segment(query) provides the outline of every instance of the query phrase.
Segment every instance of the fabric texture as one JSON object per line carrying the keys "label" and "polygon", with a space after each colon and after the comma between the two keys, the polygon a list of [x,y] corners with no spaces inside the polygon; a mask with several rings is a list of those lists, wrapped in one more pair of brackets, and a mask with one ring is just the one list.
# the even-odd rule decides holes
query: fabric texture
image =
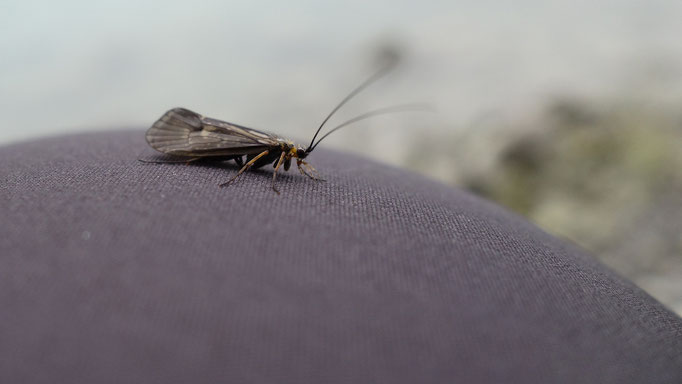
{"label": "fabric texture", "polygon": [[318,148],[308,159],[328,181],[316,183],[293,170],[278,175],[279,196],[270,189],[272,167],[247,173],[227,189],[216,186],[236,174],[236,164],[143,164],[136,160],[146,149],[143,130],[70,135],[0,147],[0,383],[82,382],[107,383],[682,383],[682,320],[639,289],[575,247],[548,235],[523,219],[487,201],[410,173],[358,157]]}

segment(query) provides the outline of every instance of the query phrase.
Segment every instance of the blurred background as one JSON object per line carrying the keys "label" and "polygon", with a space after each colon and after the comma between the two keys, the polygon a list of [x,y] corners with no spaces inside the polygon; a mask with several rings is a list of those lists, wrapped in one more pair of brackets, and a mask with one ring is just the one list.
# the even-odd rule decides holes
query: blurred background
{"label": "blurred background", "polygon": [[373,108],[413,101],[432,103],[439,114],[405,113],[372,119],[332,135],[322,146],[360,153],[376,160],[411,169],[494,200],[523,215],[551,233],[579,244],[682,315],[682,10],[682,2],[676,0],[456,1],[219,1],[61,0],[0,0],[0,145],[49,135],[111,129],[146,128],[170,107],[181,106],[217,118],[307,141],[323,118],[345,94],[374,70],[377,53],[390,49],[402,53],[402,66],[345,107],[328,127]]}

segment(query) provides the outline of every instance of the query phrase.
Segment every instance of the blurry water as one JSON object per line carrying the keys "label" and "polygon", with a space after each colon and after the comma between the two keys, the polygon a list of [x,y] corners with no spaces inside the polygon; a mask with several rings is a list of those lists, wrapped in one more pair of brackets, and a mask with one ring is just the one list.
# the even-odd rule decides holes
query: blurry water
{"label": "blurry water", "polygon": [[[397,1],[290,2],[272,1],[171,1],[107,0],[94,2],[85,0],[41,1],[1,0],[0,5],[0,143],[62,132],[149,125],[168,108],[182,105],[210,116],[305,139],[344,93],[371,71],[370,58],[374,49],[388,42],[405,49],[408,57],[402,69],[349,107],[346,117],[371,107],[406,101],[432,101],[439,105],[445,122],[440,129],[449,129],[490,115],[505,116],[531,109],[549,95],[561,93],[614,95],[636,91],[642,97],[659,102],[679,101],[682,92],[682,2],[659,0],[542,1],[532,0],[501,2],[468,0],[419,2]],[[391,125],[415,125],[415,119],[391,119]],[[344,135],[355,135],[348,130],[326,143],[333,146]],[[404,142],[396,136],[394,146]]]}

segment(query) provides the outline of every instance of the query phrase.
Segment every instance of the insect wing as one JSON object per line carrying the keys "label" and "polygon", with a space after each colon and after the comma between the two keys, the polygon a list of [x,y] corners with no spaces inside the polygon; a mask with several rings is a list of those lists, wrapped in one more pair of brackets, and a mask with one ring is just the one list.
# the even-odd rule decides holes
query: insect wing
{"label": "insect wing", "polygon": [[267,133],[240,126],[219,120],[205,117],[184,108],[174,108],[166,113],[150,127],[146,134],[146,139],[150,146],[158,151],[169,155],[178,156],[206,157],[215,156],[229,156],[259,153],[266,149],[278,145],[278,137]]}
{"label": "insect wing", "polygon": [[245,145],[251,145],[278,146],[282,138],[274,134],[245,127],[219,120],[203,116],[202,121],[204,124],[203,130],[206,131],[206,135],[209,135],[209,132],[215,133],[220,135],[229,136],[231,140],[242,143]]}

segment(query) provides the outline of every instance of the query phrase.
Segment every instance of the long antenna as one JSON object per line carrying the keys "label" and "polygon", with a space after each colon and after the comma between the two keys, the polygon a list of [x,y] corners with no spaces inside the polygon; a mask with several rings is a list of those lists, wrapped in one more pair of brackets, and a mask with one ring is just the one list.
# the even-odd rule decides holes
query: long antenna
{"label": "long antenna", "polygon": [[331,112],[324,120],[319,127],[312,139],[310,144],[306,150],[306,152],[312,151],[313,145],[315,140],[322,128],[326,123],[332,116],[336,112],[348,101],[353,97],[375,81],[383,76],[391,70],[392,70],[397,62],[397,59],[394,58],[390,60],[375,73],[357,87],[340,102]]}
{"label": "long antenna", "polygon": [[413,103],[409,104],[406,104],[391,106],[370,111],[355,117],[339,125],[332,129],[320,138],[315,144],[310,146],[305,152],[312,152],[319,143],[332,133],[343,127],[365,119],[379,115],[398,112],[417,111],[430,111],[434,110],[427,104],[421,103]]}

